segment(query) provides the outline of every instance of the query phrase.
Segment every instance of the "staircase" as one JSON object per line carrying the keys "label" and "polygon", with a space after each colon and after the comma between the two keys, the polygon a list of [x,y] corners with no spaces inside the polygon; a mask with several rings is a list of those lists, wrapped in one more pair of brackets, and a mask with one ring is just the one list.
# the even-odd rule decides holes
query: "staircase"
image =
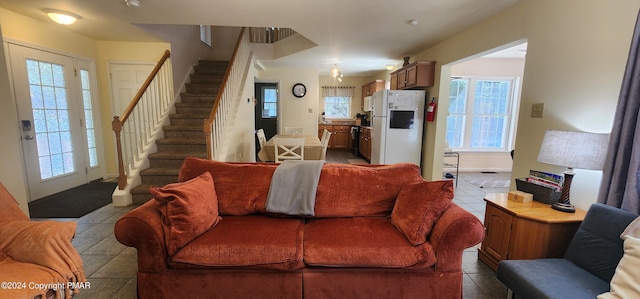
{"label": "staircase", "polygon": [[152,198],[148,190],[152,187],[159,187],[171,183],[177,182],[178,173],[184,159],[189,156],[207,158],[205,135],[203,131],[203,121],[209,116],[221,85],[229,62],[225,61],[200,61],[190,78],[190,82],[185,85],[186,92],[181,94],[181,102],[174,105],[176,113],[169,116],[170,125],[163,127],[164,138],[156,141],[157,152],[149,155],[149,161],[150,167],[141,171],[141,185],[131,188],[131,195],[134,204],[142,204]]}

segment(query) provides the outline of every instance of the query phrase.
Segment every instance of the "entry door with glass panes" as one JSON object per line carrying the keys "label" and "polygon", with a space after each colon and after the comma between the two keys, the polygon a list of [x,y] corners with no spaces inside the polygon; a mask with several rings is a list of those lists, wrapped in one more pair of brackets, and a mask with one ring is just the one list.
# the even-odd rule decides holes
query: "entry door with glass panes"
{"label": "entry door with glass panes", "polygon": [[[17,45],[9,44],[9,54],[22,140],[23,156],[25,162],[30,196],[30,201],[87,183],[91,178],[90,169],[95,177],[98,155],[96,143],[96,135],[90,83],[81,80],[90,81],[90,75],[87,68],[76,69],[74,58]],[[88,101],[82,99],[87,97]]]}

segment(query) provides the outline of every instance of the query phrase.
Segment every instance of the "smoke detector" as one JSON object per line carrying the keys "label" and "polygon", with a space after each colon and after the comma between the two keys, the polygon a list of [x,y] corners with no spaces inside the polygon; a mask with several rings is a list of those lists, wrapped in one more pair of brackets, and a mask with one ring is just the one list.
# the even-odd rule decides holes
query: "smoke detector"
{"label": "smoke detector", "polygon": [[127,6],[132,7],[139,7],[140,5],[140,1],[138,0],[126,0],[124,1]]}

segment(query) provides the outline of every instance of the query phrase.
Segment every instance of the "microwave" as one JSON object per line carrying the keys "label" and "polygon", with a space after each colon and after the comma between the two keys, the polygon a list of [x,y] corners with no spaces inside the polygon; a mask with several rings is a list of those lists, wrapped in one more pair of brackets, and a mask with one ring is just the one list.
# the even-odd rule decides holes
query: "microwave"
{"label": "microwave", "polygon": [[364,97],[363,111],[368,112],[373,110],[373,101],[372,96],[366,96],[368,97]]}

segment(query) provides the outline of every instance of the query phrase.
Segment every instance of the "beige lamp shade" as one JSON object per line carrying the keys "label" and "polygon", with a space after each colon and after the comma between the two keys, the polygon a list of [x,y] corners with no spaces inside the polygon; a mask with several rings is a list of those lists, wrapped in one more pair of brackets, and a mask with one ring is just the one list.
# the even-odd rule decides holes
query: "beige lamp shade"
{"label": "beige lamp shade", "polygon": [[590,133],[584,132],[548,130],[545,134],[539,153],[537,161],[542,163],[579,169],[598,170],[602,170],[608,145],[609,134]]}

